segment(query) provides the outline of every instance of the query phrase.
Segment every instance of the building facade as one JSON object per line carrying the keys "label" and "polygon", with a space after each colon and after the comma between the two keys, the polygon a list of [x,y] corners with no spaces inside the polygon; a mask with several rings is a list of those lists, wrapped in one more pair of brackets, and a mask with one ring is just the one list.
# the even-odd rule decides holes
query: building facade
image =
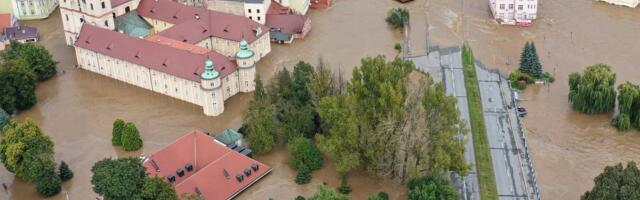
{"label": "building facade", "polygon": [[597,0],[599,1],[603,1],[612,4],[616,5],[620,5],[629,7],[633,8],[637,7],[640,3],[640,0]]}
{"label": "building facade", "polygon": [[207,7],[208,9],[222,12],[242,16],[244,16],[261,24],[266,24],[266,15],[271,5],[271,0],[207,0]]}
{"label": "building facade", "polygon": [[[5,1],[12,1],[10,3],[13,8],[13,14],[17,16],[20,20],[40,19],[47,18],[57,7],[59,3],[58,0],[2,0]],[[1,5],[5,6],[6,2]]]}
{"label": "building facade", "polygon": [[294,13],[304,15],[306,14],[310,6],[310,0],[274,0],[276,1],[283,6],[291,8]]}
{"label": "building facade", "polygon": [[[201,106],[205,115],[216,116],[224,112],[224,101],[239,92],[252,92],[255,88],[254,83],[256,63],[271,51],[268,30],[265,26],[243,17],[185,5],[167,0],[135,0],[115,2],[106,0],[76,0],[73,4],[67,0],[62,6],[62,17],[68,44],[75,46],[78,67],[184,101]],[[132,37],[131,34],[115,31],[113,20],[126,15],[136,14],[151,27],[150,35]]]}
{"label": "building facade", "polygon": [[490,8],[493,15],[496,20],[502,24],[521,25],[527,25],[531,24],[533,20],[537,18],[537,14],[538,0],[490,0]]}

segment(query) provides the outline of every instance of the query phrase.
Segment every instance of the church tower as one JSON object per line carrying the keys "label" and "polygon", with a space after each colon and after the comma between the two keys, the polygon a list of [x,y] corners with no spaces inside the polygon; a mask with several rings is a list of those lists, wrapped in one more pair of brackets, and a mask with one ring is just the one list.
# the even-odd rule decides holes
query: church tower
{"label": "church tower", "polygon": [[205,115],[210,116],[216,116],[221,114],[224,110],[224,104],[223,95],[221,92],[221,86],[220,73],[214,68],[214,64],[212,60],[209,59],[205,61],[205,71],[200,75],[201,81],[201,86],[203,97],[203,104],[202,104]]}
{"label": "church tower", "polygon": [[251,92],[255,90],[254,80],[256,71],[255,67],[256,63],[255,53],[248,48],[248,42],[243,39],[240,43],[240,48],[236,55],[236,62],[239,68],[238,71],[239,72],[240,92]]}

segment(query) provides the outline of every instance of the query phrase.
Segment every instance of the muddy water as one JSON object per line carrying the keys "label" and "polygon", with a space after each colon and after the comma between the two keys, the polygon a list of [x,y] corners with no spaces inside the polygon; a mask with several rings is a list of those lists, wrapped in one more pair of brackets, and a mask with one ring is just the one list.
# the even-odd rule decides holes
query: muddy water
{"label": "muddy water", "polygon": [[543,199],[578,199],[580,195],[593,186],[593,178],[599,174],[605,166],[632,160],[640,161],[640,133],[632,132],[621,134],[610,127],[609,123],[612,113],[593,116],[584,115],[572,111],[567,101],[568,87],[568,74],[581,71],[589,65],[600,62],[610,64],[617,75],[617,84],[628,81],[640,84],[640,37],[640,8],[634,9],[609,5],[604,3],[587,0],[540,0],[539,18],[534,26],[525,28],[517,27],[499,26],[489,19],[488,1],[465,1],[465,18],[461,13],[461,1],[435,0],[428,9],[433,41],[442,44],[458,44],[463,38],[468,41],[474,50],[476,57],[492,68],[497,68],[507,72],[517,68],[519,54],[525,41],[530,40],[535,42],[540,57],[546,71],[556,75],[556,83],[549,86],[538,86],[527,89],[521,96],[527,100],[522,103],[529,109],[529,115],[524,119],[526,131]]}
{"label": "muddy water", "polygon": [[[18,119],[30,118],[36,121],[40,126],[55,142],[56,159],[67,161],[75,173],[75,178],[64,184],[63,193],[49,199],[95,199],[96,194],[92,192],[90,181],[91,176],[90,167],[97,161],[106,157],[136,156],[142,153],[151,154],[191,129],[198,128],[216,132],[228,127],[238,128],[241,124],[243,114],[252,96],[248,94],[238,94],[225,102],[225,112],[219,117],[205,117],[199,107],[151,92],[83,70],[74,68],[75,60],[74,52],[64,44],[60,14],[56,11],[48,20],[23,22],[21,23],[39,28],[42,36],[40,43],[50,50],[58,64],[58,75],[37,86],[38,105],[17,115]],[[273,45],[273,52],[260,63],[258,70],[264,79],[269,79],[275,70],[284,67],[289,67],[299,60],[316,63],[320,57],[335,70],[341,72],[347,79],[362,56],[382,54],[392,58],[397,55],[392,45],[401,41],[401,33],[389,29],[383,19],[387,10],[395,6],[395,2],[379,0],[338,0],[333,8],[323,11],[311,10],[310,15],[313,28],[308,37],[291,45]],[[310,195],[316,190],[316,186],[322,182],[335,186],[339,184],[333,163],[327,162],[326,167],[314,173],[314,181],[305,187],[293,184],[294,172],[286,164],[286,150],[277,150],[258,159],[274,166],[274,172],[248,191],[240,195],[238,199],[291,199],[299,194]],[[375,192],[386,191],[394,199],[405,199],[406,191],[403,185],[384,179],[372,177],[357,171],[351,175],[350,182],[354,189],[351,195],[352,199],[364,199]],[[145,143],[142,151],[127,153],[110,145],[111,124],[116,117],[136,123]],[[29,199],[40,199],[32,185],[15,178],[0,166],[0,182],[9,185],[8,192],[0,191],[0,199],[24,200]],[[424,10],[417,7],[411,9],[415,15],[424,15]]]}

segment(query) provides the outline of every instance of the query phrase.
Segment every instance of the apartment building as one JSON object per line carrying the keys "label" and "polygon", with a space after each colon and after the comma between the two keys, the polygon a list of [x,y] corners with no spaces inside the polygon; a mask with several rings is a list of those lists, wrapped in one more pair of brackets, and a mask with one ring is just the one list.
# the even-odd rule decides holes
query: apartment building
{"label": "apartment building", "polygon": [[531,24],[536,17],[537,19],[538,0],[490,0],[490,8],[494,18],[501,24],[518,25],[526,26]]}

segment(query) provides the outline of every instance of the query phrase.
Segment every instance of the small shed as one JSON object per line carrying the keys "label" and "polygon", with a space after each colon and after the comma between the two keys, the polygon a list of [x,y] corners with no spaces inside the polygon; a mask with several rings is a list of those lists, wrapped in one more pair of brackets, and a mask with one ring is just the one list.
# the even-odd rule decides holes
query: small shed
{"label": "small shed", "polygon": [[223,143],[228,146],[232,145],[233,144],[240,146],[242,145],[242,141],[243,135],[240,133],[232,129],[225,129],[225,130],[215,135],[215,139]]}

